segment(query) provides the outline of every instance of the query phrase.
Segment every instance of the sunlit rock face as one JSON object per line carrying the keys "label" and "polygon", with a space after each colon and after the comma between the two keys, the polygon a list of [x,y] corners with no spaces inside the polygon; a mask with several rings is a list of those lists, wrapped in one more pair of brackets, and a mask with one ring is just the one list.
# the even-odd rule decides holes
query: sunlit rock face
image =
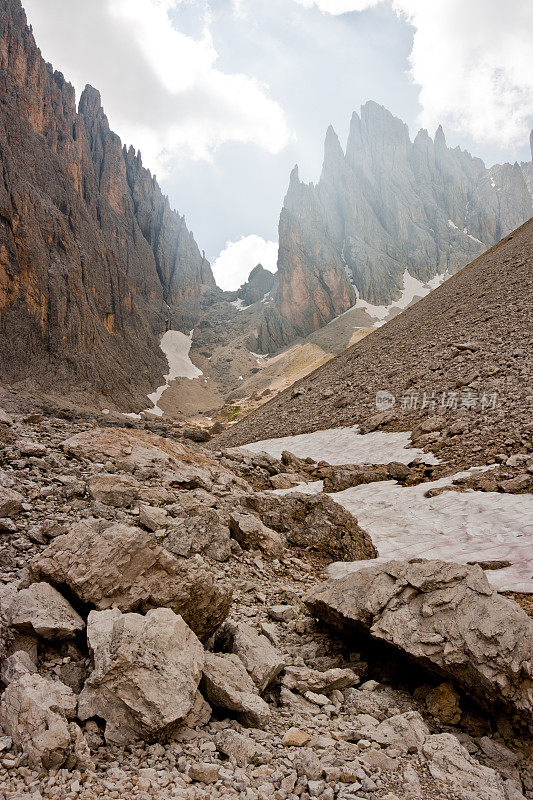
{"label": "sunlit rock face", "polygon": [[74,88],[42,58],[18,0],[0,0],[0,91],[2,98],[0,129],[0,321],[3,345],[0,360],[0,376],[8,381],[35,379],[56,388],[82,385],[122,402],[127,398],[137,402],[159,383],[166,365],[158,340],[167,328],[190,330],[194,324],[202,285],[215,285],[211,270],[186,226],[184,218],[173,212],[153,176],[142,165],[140,154],[122,147],[119,137],[110,130],[97,90],[87,86],[76,109]]}
{"label": "sunlit rock face", "polygon": [[442,127],[438,129],[433,140],[423,129],[411,143],[407,126],[380,105],[370,101],[362,107],[360,116],[354,113],[345,153],[332,127],[327,132],[322,173],[318,185],[301,183],[297,168],[293,171],[280,219],[279,282],[278,306],[282,317],[302,336],[317,329],[354,304],[357,291],[363,299],[378,305],[396,300],[402,290],[404,271],[423,282],[445,272],[451,275],[532,216],[531,196],[525,178],[527,165],[497,165],[488,170],[481,160],[458,148],[448,149]]}

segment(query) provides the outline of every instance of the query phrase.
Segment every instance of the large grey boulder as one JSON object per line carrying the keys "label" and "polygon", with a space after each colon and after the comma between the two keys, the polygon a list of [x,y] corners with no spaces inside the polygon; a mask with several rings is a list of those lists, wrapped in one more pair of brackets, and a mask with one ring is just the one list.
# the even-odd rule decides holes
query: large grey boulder
{"label": "large grey boulder", "polygon": [[350,560],[371,559],[377,557],[377,552],[367,532],[360,528],[356,519],[345,509],[325,494],[311,495],[296,492],[280,496],[268,493],[257,492],[242,499],[244,506],[258,515],[266,526],[283,534],[289,543],[297,547],[314,551],[331,560]]}
{"label": "large grey boulder", "polygon": [[201,560],[179,558],[160,545],[152,533],[122,524],[110,524],[90,519],[75,525],[68,534],[58,537],[30,562],[29,569],[33,580],[46,580],[58,587],[67,586],[81,602],[100,610],[115,607],[124,612],[135,611],[145,612],[158,607],[169,608],[181,616],[200,638],[208,638],[226,618],[232,599],[231,588],[217,581]]}
{"label": "large grey boulder", "polygon": [[88,641],[94,660],[94,668],[79,697],[78,715],[83,721],[95,716],[106,720],[105,736],[108,742],[123,744],[138,739],[150,739],[168,734],[176,724],[185,719],[193,707],[204,662],[204,650],[196,636],[180,617],[168,608],[151,609],[145,616],[134,613],[123,614],[117,609],[90,612],[87,628]]}
{"label": "large grey boulder", "polygon": [[312,613],[349,635],[362,630],[402,651],[422,665],[455,682],[486,708],[501,704],[527,717],[533,712],[533,622],[517,604],[497,594],[491,587],[479,566],[466,566],[440,561],[413,560],[408,562],[393,561],[364,567],[338,580],[329,580],[312,591],[305,600]]}
{"label": "large grey boulder", "polygon": [[203,693],[211,704],[234,712],[243,725],[262,728],[268,721],[270,713],[267,703],[259,696],[257,688],[247,672],[243,664],[237,656],[232,654],[223,654],[206,652],[201,688]]}
{"label": "large grey boulder", "polygon": [[171,522],[161,542],[165,548],[176,555],[188,558],[198,554],[219,562],[226,562],[231,556],[231,538],[229,529],[222,514],[217,509],[200,507],[195,512],[183,516]]}
{"label": "large grey boulder", "polygon": [[243,622],[226,621],[218,630],[215,637],[215,646],[225,652],[235,654],[243,664],[254,683],[261,694],[273,680],[277,677],[284,667],[286,662],[282,655],[268,640],[264,635],[258,633],[250,626]]}
{"label": "large grey boulder", "polygon": [[35,674],[28,673],[9,684],[4,693],[0,707],[0,725],[4,731],[23,752],[30,766],[39,768],[56,769],[64,765],[85,767],[90,764],[90,754],[80,729],[72,720],[76,712],[76,698],[71,689],[60,682]]}
{"label": "large grey boulder", "polygon": [[83,620],[66,599],[55,589],[47,583],[34,583],[29,587],[17,592],[8,610],[8,618],[10,626],[21,633],[38,636],[48,640],[60,640],[72,638],[86,627]]}

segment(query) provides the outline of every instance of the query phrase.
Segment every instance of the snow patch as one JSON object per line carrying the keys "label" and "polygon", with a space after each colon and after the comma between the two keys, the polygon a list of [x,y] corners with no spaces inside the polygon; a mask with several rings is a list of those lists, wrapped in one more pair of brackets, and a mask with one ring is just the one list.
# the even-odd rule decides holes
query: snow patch
{"label": "snow patch", "polygon": [[[422,298],[426,296],[435,288],[446,280],[449,276],[445,273],[437,275],[428,282],[423,282],[411,275],[406,268],[403,275],[403,287],[399,299],[394,301],[388,306],[376,306],[362,299],[356,286],[357,301],[354,308],[360,308],[364,310],[371,316],[378,320],[372,327],[381,327],[393,311],[400,310],[404,310],[411,304],[415,297]],[[447,221],[452,224],[451,220]]]}
{"label": "snow patch", "polygon": [[[388,481],[358,486],[333,495],[333,499],[357,517],[360,525],[369,533],[382,561],[393,559],[404,560],[417,557],[446,560],[462,563],[474,561],[508,561],[512,566],[499,570],[486,571],[487,579],[497,590],[533,593],[533,496],[469,491],[463,493],[449,491],[432,498],[422,496],[430,489],[449,485],[455,476],[412,487],[403,487],[394,482]],[[355,564],[335,564],[330,568],[333,575],[340,576],[355,568],[360,568],[362,561]]]}
{"label": "snow patch", "polygon": [[[394,559],[402,561],[414,558],[436,559],[461,563],[476,561],[508,561],[511,566],[498,570],[489,570],[485,573],[492,586],[499,591],[533,593],[533,496],[486,493],[471,490],[464,493],[449,491],[432,498],[423,497],[429,489],[450,485],[453,479],[468,474],[464,473],[411,487],[403,487],[391,480],[362,485],[328,495],[355,516],[362,528],[368,532],[379,553],[379,559],[350,562],[336,562],[327,569],[331,577],[340,578],[365,566]],[[318,481],[275,492],[280,495],[295,491],[310,494],[322,492],[322,482]]]}
{"label": "snow patch", "polygon": [[[488,580],[497,590],[533,593],[533,496],[496,493],[446,491],[432,499],[423,496],[430,489],[450,485],[455,478],[469,473],[460,474],[411,487],[403,487],[394,481],[385,481],[357,486],[329,496],[354,515],[369,534],[383,561],[392,559],[405,560],[415,557],[446,560],[462,563],[470,561],[508,561],[512,566],[486,572]],[[362,436],[354,427],[334,429],[253,443],[240,448],[244,452],[265,452],[279,459],[283,450],[287,450],[302,458],[310,457],[338,466],[349,463],[376,464],[398,461],[407,463],[417,456],[432,464],[439,463],[433,455],[408,446],[410,433],[373,432]],[[337,577],[374,561],[333,564],[330,568],[331,574]],[[276,490],[279,495],[292,491],[314,494],[322,491],[322,481],[300,485],[290,490]]]}
{"label": "snow patch", "polygon": [[432,454],[428,454],[417,448],[408,448],[410,432],[374,432],[362,435],[358,433],[358,426],[318,431],[311,433],[261,441],[245,445],[240,450],[256,453],[264,452],[279,459],[283,451],[287,450],[301,458],[310,457],[317,461],[324,460],[334,466],[349,464],[381,464],[396,461],[407,464],[415,458],[422,458],[426,464],[439,464],[438,459]]}
{"label": "snow patch", "polygon": [[164,376],[165,383],[147,396],[154,406],[145,410],[157,416],[162,416],[163,412],[158,404],[163,394],[173,380],[181,377],[191,379],[199,378],[203,373],[192,362],[189,356],[190,349],[192,345],[193,331],[188,335],[179,331],[169,330],[163,336],[160,342],[160,347],[167,359],[169,370],[168,374]]}
{"label": "snow patch", "polygon": [[229,303],[239,311],[243,311],[251,307],[250,305],[244,305],[244,301],[240,298],[238,299]]}

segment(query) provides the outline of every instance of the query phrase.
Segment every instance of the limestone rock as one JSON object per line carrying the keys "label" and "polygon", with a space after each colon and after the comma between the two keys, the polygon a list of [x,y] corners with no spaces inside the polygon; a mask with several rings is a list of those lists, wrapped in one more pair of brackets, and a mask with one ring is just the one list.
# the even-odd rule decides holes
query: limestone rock
{"label": "limestone rock", "polygon": [[79,698],[78,716],[84,720],[96,716],[106,720],[106,741],[117,743],[125,743],[140,738],[150,739],[168,734],[175,725],[186,717],[193,707],[204,661],[203,647],[195,635],[180,617],[169,608],[158,608],[147,612],[145,616],[134,613],[123,614],[117,609],[90,612],[87,628],[88,642],[94,658],[94,670],[89,677]]}
{"label": "limestone rock", "polygon": [[460,696],[449,683],[443,683],[429,691],[425,699],[426,707],[431,714],[446,724],[456,725],[460,720],[462,712],[459,704]]}
{"label": "limestone rock", "polygon": [[[141,157],[131,146],[128,150],[111,130],[97,91],[88,85],[76,104],[74,88],[42,59],[19,0],[1,0],[0,93],[5,100],[0,129],[1,174],[0,199],[4,222],[0,233],[5,260],[1,307],[4,338],[0,361],[1,380],[53,381],[56,388],[85,388],[94,395],[103,389],[118,403],[132,403],[139,410],[147,405],[145,395],[161,383],[168,366],[158,343],[171,318],[176,328],[195,327],[196,307],[204,286],[214,286],[213,274],[186,225],[184,218],[172,210],[153,176],[143,167]],[[22,198],[26,197],[24,229],[16,227]]]}
{"label": "limestone rock", "polygon": [[245,725],[262,728],[268,720],[270,713],[268,705],[259,695],[256,687],[238,656],[231,654],[223,654],[206,652],[202,683],[202,691],[211,704],[235,712],[239,720]]}
{"label": "limestone rock", "polygon": [[128,475],[123,475],[107,474],[105,473],[91,477],[88,483],[88,489],[89,493],[93,499],[101,503],[119,508],[128,507],[134,504],[139,495],[140,487],[138,481]]}
{"label": "limestone rock", "polygon": [[189,770],[189,777],[194,781],[201,782],[205,784],[209,784],[214,783],[218,780],[220,771],[220,766],[213,763],[201,762],[199,763],[192,764]]}
{"label": "limestone rock", "polygon": [[13,628],[21,633],[38,636],[50,640],[59,640],[72,638],[86,627],[83,620],[59,592],[47,583],[34,583],[28,588],[18,592],[8,610],[9,623]]}
{"label": "limestone rock", "polygon": [[333,467],[328,470],[328,474],[324,477],[323,490],[326,492],[339,492],[351,487],[373,482],[387,480],[389,477],[387,467],[354,465],[345,467]]}
{"label": "limestone rock", "polygon": [[243,622],[235,622],[228,620],[217,630],[215,638],[215,646],[225,652],[235,654],[241,661],[254,682],[259,692],[262,693],[279,674],[285,665],[285,660],[281,653],[272,645],[264,635],[258,633],[250,626]]}
{"label": "limestone rock", "polygon": [[140,505],[139,512],[139,522],[142,527],[146,528],[150,531],[154,532],[168,527],[171,521],[165,509],[153,506],[144,505]]}
{"label": "limestone rock", "polygon": [[9,685],[3,695],[0,710],[0,723],[3,729],[23,752],[31,766],[48,769],[61,767],[73,752],[75,743],[68,722],[74,717],[76,710],[76,698],[71,690],[58,681],[53,681],[40,675],[27,673]]}
{"label": "limestone rock", "polygon": [[303,747],[311,738],[309,734],[295,727],[291,727],[282,737],[282,745],[289,747]]}
{"label": "limestone rock", "polygon": [[5,659],[1,665],[0,676],[2,683],[6,686],[27,674],[35,673],[37,670],[31,658],[27,652],[23,650],[17,650]]}
{"label": "limestone rock", "polygon": [[233,537],[244,550],[260,550],[268,556],[272,558],[282,558],[285,549],[283,537],[280,534],[264,525],[257,517],[252,514],[242,514],[235,512],[231,515],[230,522],[230,530]]}
{"label": "limestone rock", "polygon": [[21,508],[22,503],[24,500],[23,496],[18,492],[10,488],[4,486],[0,486],[0,518],[9,518],[17,515]]}
{"label": "limestone rock", "polygon": [[506,795],[503,780],[495,771],[482,765],[474,759],[452,734],[443,733],[434,735],[428,737],[422,747],[423,753],[428,761],[428,768],[432,776],[439,784],[455,794],[465,800],[506,800]]}
{"label": "limestone rock", "polygon": [[337,689],[342,689],[355,686],[360,682],[359,676],[351,669],[334,668],[326,670],[322,672],[305,667],[290,666],[285,668],[283,679],[283,684],[290,690],[295,690],[302,694],[308,691],[328,694],[327,693]]}
{"label": "limestone rock", "polygon": [[490,586],[479,566],[465,566],[439,561],[414,560],[409,562],[389,562],[365,567],[339,580],[330,580],[312,591],[306,601],[311,612],[343,631],[363,629],[375,638],[387,642],[428,668],[453,680],[482,705],[491,709],[500,703],[527,717],[533,711],[533,622],[517,604],[498,595]]}
{"label": "limestone rock", "polygon": [[272,761],[272,756],[268,750],[248,737],[230,728],[226,728],[215,735],[215,743],[217,750],[233,760],[238,766],[243,767],[249,764],[261,765]]}
{"label": "limestone rock", "polygon": [[67,535],[58,537],[30,563],[30,573],[34,580],[44,579],[59,587],[66,586],[82,602],[101,610],[114,606],[124,612],[139,610],[144,612],[156,607],[166,607],[181,615],[200,638],[207,638],[226,618],[231,602],[232,594],[230,588],[216,581],[210,571],[197,559],[180,559],[159,545],[152,534],[123,524],[108,525],[94,520],[76,524]]}
{"label": "limestone rock", "polygon": [[324,557],[341,560],[374,558],[377,554],[369,536],[358,524],[356,518],[325,494],[311,495],[293,493],[282,496],[258,492],[244,498],[243,505],[258,514],[265,525],[283,534],[290,544],[317,552]]}
{"label": "limestone rock", "polygon": [[229,528],[222,516],[215,508],[199,508],[196,513],[177,520],[168,525],[166,533],[161,542],[166,549],[178,556],[189,557],[198,554],[219,562],[226,562],[231,557],[231,540]]}

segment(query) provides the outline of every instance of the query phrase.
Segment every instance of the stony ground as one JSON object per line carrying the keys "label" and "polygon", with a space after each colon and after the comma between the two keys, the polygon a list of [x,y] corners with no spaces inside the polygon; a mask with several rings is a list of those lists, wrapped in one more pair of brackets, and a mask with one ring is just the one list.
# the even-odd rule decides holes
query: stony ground
{"label": "stony ground", "polygon": [[[179,728],[161,741],[118,746],[105,745],[102,722],[91,720],[81,725],[94,762],[79,769],[47,769],[31,766],[7,736],[0,736],[0,797],[12,800],[65,800],[177,798],[192,800],[234,796],[247,800],[335,800],[404,800],[483,800],[533,798],[532,742],[507,714],[483,712],[449,685],[371,643],[364,635],[346,643],[311,617],[301,599],[322,577],[327,554],[300,546],[288,547],[280,558],[271,558],[259,549],[243,550],[233,542],[230,557],[216,558],[197,554],[221,583],[231,583],[234,595],[229,619],[247,624],[267,638],[279,653],[286,668],[263,693],[271,712],[258,726],[245,727],[220,707],[199,715],[196,724]],[[143,503],[96,499],[87,488],[96,474],[114,478],[130,474],[116,458],[68,455],[61,444],[74,435],[103,425],[111,440],[118,433],[105,417],[81,419],[72,414],[20,407],[14,398],[3,397],[9,424],[0,424],[0,485],[13,488],[24,497],[21,509],[0,522],[0,602],[9,596],[31,559],[75,523],[93,517],[139,526]],[[79,690],[90,669],[90,656],[80,641],[53,644],[19,639],[17,645],[37,657],[39,672]],[[219,485],[175,490],[172,497],[154,501],[151,509],[203,504],[222,509],[236,503],[243,485]],[[323,678],[328,669],[352,670],[353,679],[339,689]],[[156,496],[165,483],[155,472],[140,481],[148,495]],[[181,440],[178,429],[150,423],[148,432],[166,435],[171,443]],[[260,461],[252,469],[261,490],[269,472]],[[196,446],[196,465],[209,463],[207,452]],[[126,430],[144,437],[145,423],[132,423]],[[377,724],[387,726],[383,735],[372,734]],[[230,459],[217,457],[225,469],[232,466]]]}

